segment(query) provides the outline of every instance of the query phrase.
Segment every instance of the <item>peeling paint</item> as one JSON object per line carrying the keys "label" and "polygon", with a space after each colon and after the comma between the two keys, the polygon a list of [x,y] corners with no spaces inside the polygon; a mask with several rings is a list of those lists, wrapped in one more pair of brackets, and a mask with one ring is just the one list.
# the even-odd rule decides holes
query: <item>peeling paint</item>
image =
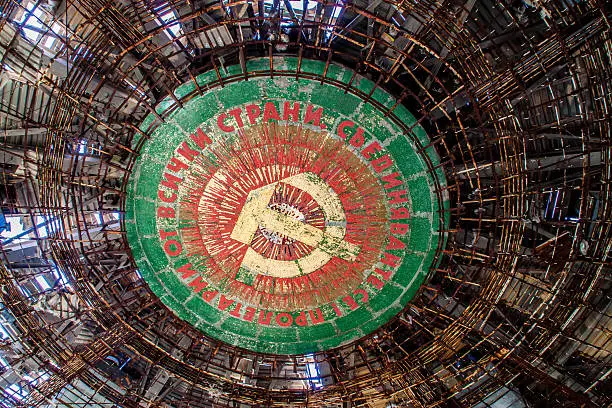
{"label": "peeling paint", "polygon": [[[206,73],[196,78],[201,88],[210,90],[189,100],[152,131],[135,166],[128,189],[127,236],[142,274],[156,295],[180,317],[212,337],[253,351],[286,354],[314,352],[345,344],[375,330],[399,312],[413,296],[427,274],[440,239],[438,205],[433,193],[435,188],[424,161],[409,138],[377,108],[336,86],[302,78],[257,78],[226,84],[222,89],[206,85],[217,77]],[[420,141],[426,134],[407,111],[400,111],[406,126],[411,127]],[[353,75],[350,71],[334,65],[335,77],[347,83]],[[311,60],[301,67],[322,75],[325,64]],[[391,107],[395,102],[390,95],[376,89],[376,99]],[[374,84],[360,77],[353,85],[368,92]],[[286,58],[281,62],[289,69],[296,67],[296,59]],[[155,120],[148,117],[140,128],[146,130]],[[433,150],[427,151],[433,163],[439,162]],[[158,111],[170,108],[172,101],[165,101]],[[186,95],[190,86],[176,92]]]}

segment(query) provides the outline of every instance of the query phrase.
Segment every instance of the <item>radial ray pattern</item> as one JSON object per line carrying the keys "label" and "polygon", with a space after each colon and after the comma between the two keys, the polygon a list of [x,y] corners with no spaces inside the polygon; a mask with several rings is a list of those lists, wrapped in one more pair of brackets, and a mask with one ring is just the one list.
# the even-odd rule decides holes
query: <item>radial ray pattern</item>
{"label": "radial ray pattern", "polygon": [[611,6],[602,0],[418,0],[190,1],[0,0],[0,178],[2,265],[0,269],[0,406],[185,407],[584,407],[609,405],[612,367],[610,271],[612,147]]}

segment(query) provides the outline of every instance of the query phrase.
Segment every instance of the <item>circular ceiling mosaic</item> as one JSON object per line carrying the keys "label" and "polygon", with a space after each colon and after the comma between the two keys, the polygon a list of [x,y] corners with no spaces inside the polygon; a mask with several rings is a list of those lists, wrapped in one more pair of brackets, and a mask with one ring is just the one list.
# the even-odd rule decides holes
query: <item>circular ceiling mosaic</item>
{"label": "circular ceiling mosaic", "polygon": [[[447,202],[434,194],[436,183],[445,184],[442,173],[434,170],[439,161],[424,132],[410,113],[390,96],[369,81],[344,68],[315,61],[302,61],[300,68],[305,77],[236,77],[221,84],[216,71],[204,74],[175,91],[176,100],[167,100],[143,124],[140,154],[133,168],[126,200],[127,237],[137,265],[152,290],[175,314],[213,338],[254,351],[281,354],[299,354],[324,350],[350,342],[376,330],[403,309],[427,276],[443,243],[439,207]],[[275,65],[295,72],[298,59],[285,58]],[[268,58],[248,62],[249,72],[257,71],[257,64],[268,70]],[[240,67],[228,67],[227,75],[241,73]]]}

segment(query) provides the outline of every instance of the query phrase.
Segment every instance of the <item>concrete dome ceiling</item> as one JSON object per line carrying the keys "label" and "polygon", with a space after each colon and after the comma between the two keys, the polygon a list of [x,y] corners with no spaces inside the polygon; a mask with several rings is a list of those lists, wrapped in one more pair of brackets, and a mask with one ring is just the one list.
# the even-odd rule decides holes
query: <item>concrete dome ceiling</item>
{"label": "concrete dome ceiling", "polygon": [[2,166],[0,231],[3,262],[0,271],[0,385],[2,406],[241,407],[541,407],[606,406],[610,401],[610,267],[611,89],[610,7],[606,2],[572,0],[333,1],[22,1],[0,2],[0,128]]}

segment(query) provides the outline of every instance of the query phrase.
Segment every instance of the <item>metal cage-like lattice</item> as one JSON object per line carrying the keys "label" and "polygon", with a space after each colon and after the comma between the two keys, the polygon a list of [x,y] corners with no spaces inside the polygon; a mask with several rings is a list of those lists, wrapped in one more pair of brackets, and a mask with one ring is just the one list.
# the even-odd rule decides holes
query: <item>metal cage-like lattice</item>
{"label": "metal cage-like lattice", "polygon": [[[610,215],[612,70],[609,4],[603,1],[554,0],[342,1],[198,1],[11,0],[0,3],[0,155],[2,159],[2,230],[0,386],[3,406],[32,406],[313,407],[450,407],[603,406],[610,403],[610,265],[607,257],[612,239]],[[439,229],[448,238],[437,254],[440,262],[408,307],[390,323],[358,342],[316,354],[291,356],[256,354],[212,340],[175,316],[154,296],[140,275],[127,244],[124,221],[126,185],[139,145],[141,121],[150,113],[164,120],[155,108],[168,95],[178,107],[183,101],[172,90],[189,81],[201,92],[195,77],[213,69],[217,75],[216,85],[262,76],[310,77],[325,82],[332,78],[300,71],[303,58],[348,66],[375,83],[374,89],[383,88],[409,109],[428,135],[441,160],[428,171],[447,177],[435,193],[450,200]],[[280,56],[298,57],[298,68],[288,72],[274,64]],[[247,62],[256,58],[269,58],[268,70],[249,71]],[[226,66],[241,65],[240,74],[229,74]]]}

